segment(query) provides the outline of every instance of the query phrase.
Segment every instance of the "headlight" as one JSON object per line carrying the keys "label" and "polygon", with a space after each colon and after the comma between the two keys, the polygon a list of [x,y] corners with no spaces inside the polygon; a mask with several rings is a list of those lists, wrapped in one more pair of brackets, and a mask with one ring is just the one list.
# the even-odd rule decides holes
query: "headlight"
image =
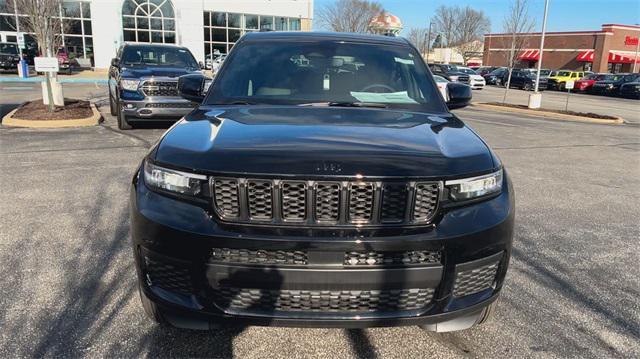
{"label": "headlight", "polygon": [[605,86],[609,89],[611,89],[615,86],[612,84],[608,84]]}
{"label": "headlight", "polygon": [[502,168],[498,171],[487,175],[463,179],[447,181],[446,180],[445,185],[449,190],[451,199],[458,201],[472,199],[495,193],[500,192],[502,187],[503,172]]}
{"label": "headlight", "polygon": [[186,195],[197,196],[203,192],[203,187],[207,182],[207,177],[202,175],[193,174],[164,168],[152,164],[148,161],[145,161],[144,170],[144,175],[145,183],[151,187],[154,188]]}
{"label": "headlight", "polygon": [[122,89],[132,91],[137,91],[140,80],[128,79],[121,79],[120,81],[120,85]]}

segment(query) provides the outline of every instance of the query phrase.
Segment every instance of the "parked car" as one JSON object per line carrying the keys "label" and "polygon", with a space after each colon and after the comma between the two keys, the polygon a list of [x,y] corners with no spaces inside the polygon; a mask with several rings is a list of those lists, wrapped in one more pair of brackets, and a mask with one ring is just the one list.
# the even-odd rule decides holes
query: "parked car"
{"label": "parked car", "polygon": [[620,88],[623,84],[628,83],[635,82],[640,76],[640,74],[634,73],[636,74],[615,74],[613,78],[606,80],[596,81],[593,85],[590,92],[597,95],[608,95],[612,96],[619,95]]}
{"label": "parked car", "polygon": [[476,73],[484,77],[484,75],[485,75],[493,71],[499,67],[491,66],[481,66],[476,69],[473,69],[477,72]]}
{"label": "parked car", "polygon": [[579,80],[575,82],[573,92],[590,92],[593,85],[596,81],[599,81],[611,79],[616,75],[610,74],[605,74],[589,74]]}
{"label": "parked car", "polygon": [[439,90],[442,96],[445,101],[448,101],[448,85],[450,81],[441,76],[437,75],[433,75],[434,79]]}
{"label": "parked car", "polygon": [[438,75],[443,77],[450,81],[461,82],[469,85],[470,76],[463,72],[459,71],[455,65],[443,64],[429,64],[428,66],[431,70],[434,75]]}
{"label": "parked car", "polygon": [[178,76],[195,73],[201,74],[200,66],[187,48],[171,45],[127,43],[117,51],[117,57],[112,60],[108,75],[110,108],[111,114],[117,116],[119,129],[129,129],[137,122],[152,120],[176,120],[192,110],[196,105],[179,96],[177,88]]}
{"label": "parked car", "polygon": [[571,81],[577,81],[585,76],[583,71],[578,71],[560,70],[552,76],[549,76],[548,81],[548,88],[554,90],[565,91],[566,86],[566,82]]}
{"label": "parked car", "polygon": [[[513,69],[511,76],[510,83],[510,87],[514,87],[519,88],[523,90],[535,90],[536,78],[537,72],[526,70],[528,69]],[[547,79],[541,76],[538,88],[539,91],[544,91],[547,87]],[[508,76],[508,71],[503,77],[503,83],[506,84]]]}
{"label": "parked car", "polygon": [[59,66],[59,73],[72,74],[74,69],[79,67],[77,61],[71,58],[70,55],[64,47],[60,47],[58,50],[56,57],[57,57]]}
{"label": "parked car", "polygon": [[5,70],[18,71],[19,57],[18,48],[16,44],[12,43],[0,43],[0,69]]}
{"label": "parked car", "polygon": [[509,70],[505,67],[500,67],[487,74],[483,76],[485,80],[486,84],[491,85],[498,85],[498,86],[502,85],[502,78],[506,72],[507,74]]}
{"label": "parked car", "polygon": [[628,98],[640,99],[640,82],[638,78],[636,78],[636,80],[622,84],[619,91],[620,96]]}
{"label": "parked car", "polygon": [[468,75],[469,76],[469,80],[468,84],[473,88],[471,89],[483,89],[486,84],[485,79],[475,71],[467,67],[458,66],[456,67],[457,71],[458,71]]}
{"label": "parked car", "polygon": [[[345,327],[416,325],[435,331],[461,330],[485,321],[501,291],[509,262],[514,228],[514,198],[512,185],[500,160],[474,131],[447,109],[468,105],[472,95],[469,85],[448,83],[449,100],[446,104],[419,52],[404,38],[357,34],[321,33],[250,32],[240,38],[206,95],[202,90],[207,79],[200,73],[179,77],[179,93],[201,105],[165,133],[144,158],[132,180],[130,203],[132,247],[144,311],[155,321],[183,327],[205,329],[223,324]],[[306,57],[309,65],[291,59]]]}

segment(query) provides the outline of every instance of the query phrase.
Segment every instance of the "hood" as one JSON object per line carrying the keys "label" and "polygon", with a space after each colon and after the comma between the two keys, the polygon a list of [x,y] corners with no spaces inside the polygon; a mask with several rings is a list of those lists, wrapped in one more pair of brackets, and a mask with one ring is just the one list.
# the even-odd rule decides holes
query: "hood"
{"label": "hood", "polygon": [[163,77],[176,78],[183,75],[193,73],[200,73],[200,70],[189,70],[183,67],[123,67],[122,69],[121,76],[126,78],[129,77],[133,78],[154,77]]}
{"label": "hood", "polygon": [[352,108],[281,106],[236,106],[227,108],[213,107],[201,107],[176,124],[162,139],[155,152],[155,161],[187,170],[216,173],[322,176],[372,176],[435,177],[467,175],[490,170],[496,166],[492,153],[481,139],[453,115],[447,113],[436,115],[390,110]]}

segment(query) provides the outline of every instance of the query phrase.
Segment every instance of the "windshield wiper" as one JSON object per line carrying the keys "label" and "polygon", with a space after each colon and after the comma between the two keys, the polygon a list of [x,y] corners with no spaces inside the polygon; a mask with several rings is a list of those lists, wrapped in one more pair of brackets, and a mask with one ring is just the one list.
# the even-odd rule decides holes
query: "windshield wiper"
{"label": "windshield wiper", "polygon": [[328,102],[308,103],[298,105],[300,106],[323,107],[358,107],[379,108],[385,108],[389,107],[384,103],[366,102],[350,102],[344,101],[346,102]]}

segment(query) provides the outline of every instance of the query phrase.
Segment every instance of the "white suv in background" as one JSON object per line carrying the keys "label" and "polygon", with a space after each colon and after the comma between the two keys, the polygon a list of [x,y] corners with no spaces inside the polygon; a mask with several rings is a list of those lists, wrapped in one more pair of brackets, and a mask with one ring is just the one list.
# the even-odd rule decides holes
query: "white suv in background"
{"label": "white suv in background", "polygon": [[472,87],[472,89],[482,89],[485,87],[486,83],[484,77],[480,75],[475,71],[472,69],[467,67],[457,66],[456,67],[457,71],[460,72],[464,73],[469,75],[469,81],[468,85]]}

